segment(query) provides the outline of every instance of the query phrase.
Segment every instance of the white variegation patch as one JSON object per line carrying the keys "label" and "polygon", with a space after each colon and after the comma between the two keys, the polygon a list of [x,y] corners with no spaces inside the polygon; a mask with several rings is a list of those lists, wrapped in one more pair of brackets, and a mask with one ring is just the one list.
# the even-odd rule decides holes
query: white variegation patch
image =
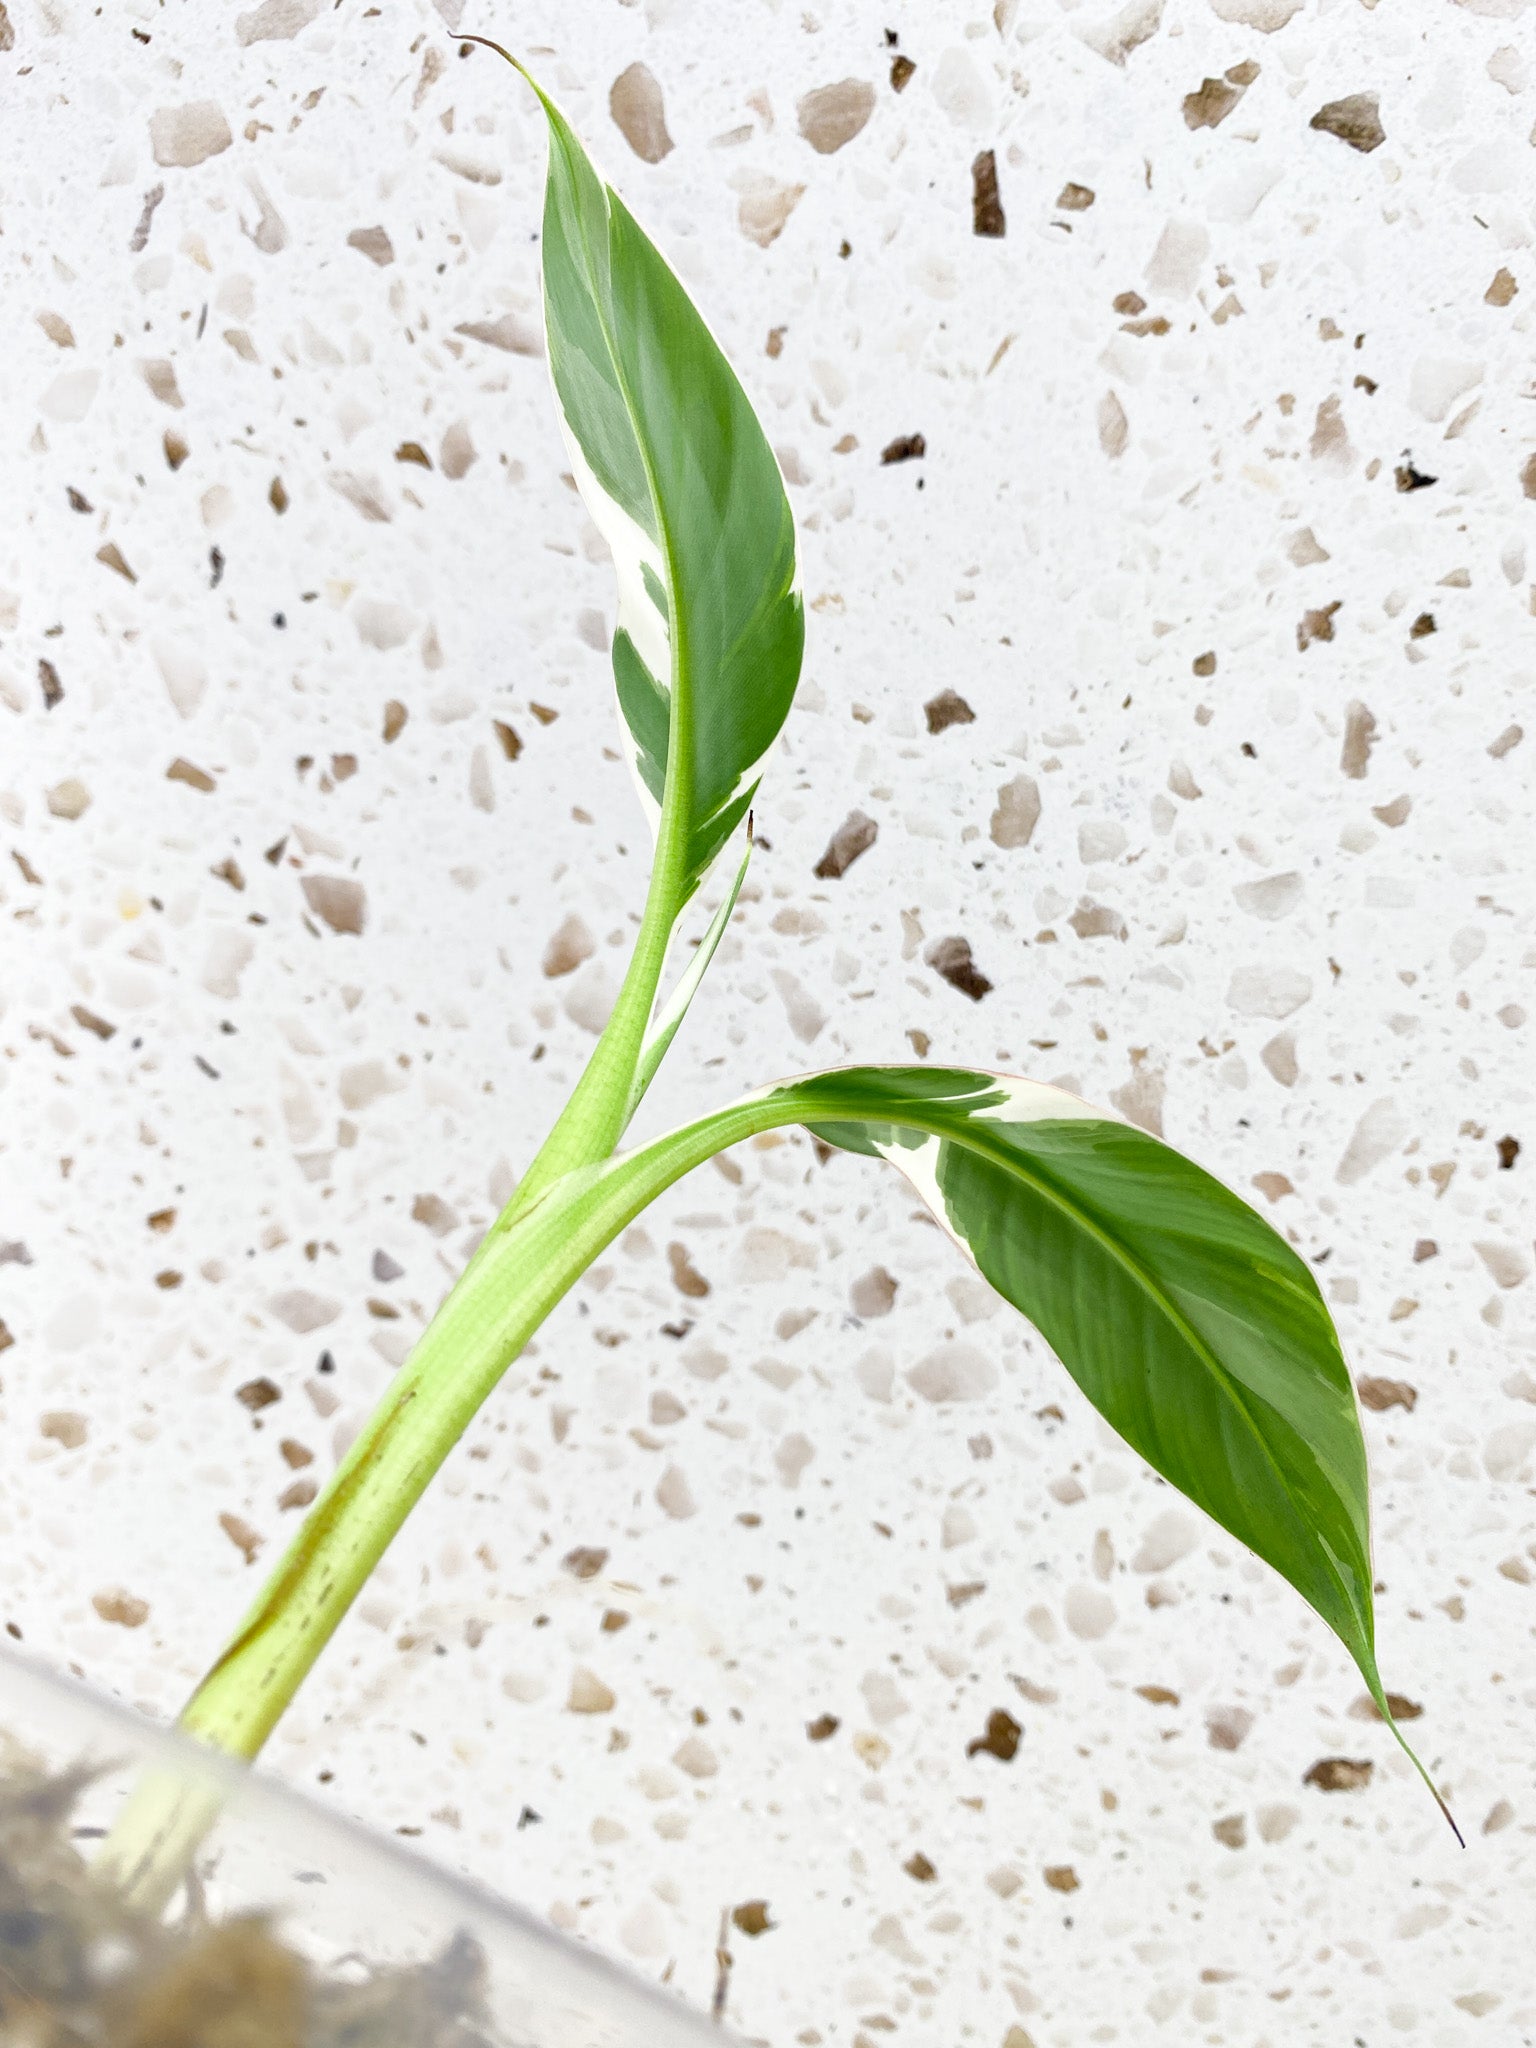
{"label": "white variegation patch", "polygon": [[[1064,1090],[1016,1076],[989,1074],[985,1105],[968,1112],[968,1121],[976,1124],[997,1123],[1012,1125],[1046,1121],[1089,1121],[1119,1123],[1124,1120]],[[944,1144],[959,1141],[925,1134],[913,1146],[898,1142],[876,1148],[906,1179],[973,1266],[977,1263],[969,1242],[954,1223],[937,1177]],[[965,1101],[962,1097],[949,1106],[965,1113]]]}
{"label": "white variegation patch", "polygon": [[[626,632],[650,674],[669,692],[672,686],[672,656],[668,626],[646,586],[644,572],[648,567],[658,584],[671,595],[662,552],[627,512],[606,492],[587,461],[563,408],[551,378],[558,421],[581,500],[612,554],[617,587],[616,627]],[[640,751],[614,697],[626,757],[654,842],[659,826],[660,808],[639,772]]]}

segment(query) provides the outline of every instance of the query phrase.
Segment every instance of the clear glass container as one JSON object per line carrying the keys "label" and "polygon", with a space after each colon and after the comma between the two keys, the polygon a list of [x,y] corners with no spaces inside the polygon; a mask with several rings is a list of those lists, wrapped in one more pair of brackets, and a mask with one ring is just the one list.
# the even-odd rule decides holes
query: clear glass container
{"label": "clear glass container", "polygon": [[[0,1653],[0,2045],[12,2048],[388,2048],[730,2048],[719,2024],[536,1919],[253,1771],[247,1771],[12,1653]],[[160,1914],[128,1906],[91,1864],[130,1790],[166,1773],[216,1812],[191,1874]]]}

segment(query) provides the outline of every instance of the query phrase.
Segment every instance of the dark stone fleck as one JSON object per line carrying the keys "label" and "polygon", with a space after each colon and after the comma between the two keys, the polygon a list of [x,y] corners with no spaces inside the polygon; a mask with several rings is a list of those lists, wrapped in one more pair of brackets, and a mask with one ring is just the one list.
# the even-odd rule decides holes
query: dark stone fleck
{"label": "dark stone fleck", "polygon": [[926,440],[922,433],[895,436],[881,452],[881,463],[887,465],[923,458],[926,453]]}
{"label": "dark stone fleck", "polygon": [[992,982],[975,966],[969,941],[959,936],[948,936],[935,941],[925,955],[928,964],[951,985],[974,1001],[980,1001],[993,987]]}
{"label": "dark stone fleck", "polygon": [[973,231],[978,237],[1001,238],[1006,235],[1006,217],[1000,201],[995,152],[989,149],[978,153],[972,164],[973,194]]}
{"label": "dark stone fleck", "polygon": [[954,725],[974,723],[975,713],[965,699],[952,689],[946,688],[923,706],[929,735],[937,735]]}

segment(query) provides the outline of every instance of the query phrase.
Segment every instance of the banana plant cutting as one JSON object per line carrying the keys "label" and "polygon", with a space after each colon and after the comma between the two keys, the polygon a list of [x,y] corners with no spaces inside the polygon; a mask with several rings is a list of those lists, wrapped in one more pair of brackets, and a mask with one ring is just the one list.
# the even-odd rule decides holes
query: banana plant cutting
{"label": "banana plant cutting", "polygon": [[[544,306],[552,383],[577,485],[613,556],[619,592],[611,661],[627,751],[656,846],[642,922],[618,999],[579,1082],[526,1173],[181,1718],[193,1736],[239,1758],[254,1758],[424,1489],[522,1348],[607,1245],[679,1178],[734,1144],[788,1124],[901,1171],[984,1278],[1036,1327],[1095,1408],[1150,1466],[1285,1578],[1343,1642],[1384,1720],[1393,1721],[1375,1656],[1366,1456],[1350,1375],[1316,1281],[1303,1258],[1224,1184],[1155,1138],[1051,1085],[976,1069],[857,1065],[771,1083],[664,1135],[625,1149],[626,1131],[675,1036],[731,917],[751,854],[751,807],[798,681],[805,637],[794,524],[781,475],[747,395],[676,276],[617,194],[601,180],[559,109],[530,78],[549,123],[549,161],[543,224]],[[123,1819],[108,1853],[130,1872],[164,1857],[168,1828],[140,1801]],[[706,934],[668,991],[665,976],[682,917],[713,875],[730,877]]]}

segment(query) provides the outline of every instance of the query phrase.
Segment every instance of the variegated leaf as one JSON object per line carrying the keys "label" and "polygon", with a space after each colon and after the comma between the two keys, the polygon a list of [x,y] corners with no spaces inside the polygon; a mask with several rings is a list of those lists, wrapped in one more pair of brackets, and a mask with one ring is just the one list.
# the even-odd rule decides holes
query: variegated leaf
{"label": "variegated leaf", "polygon": [[1287,1579],[1347,1646],[1385,1718],[1391,1719],[1376,1662],[1365,1450],[1352,1385],[1332,1322],[1310,1268],[1264,1220],[1220,1182],[1161,1142],[1052,1086],[975,1071],[862,1067],[785,1082],[613,1162],[604,1177],[642,1176],[658,1187],[721,1147],[770,1126],[801,1122],[828,1143],[895,1163],[990,1283],[1037,1327],[1093,1405],[1153,1468]]}
{"label": "variegated leaf", "polygon": [[763,762],[787,715],[799,676],[804,634],[793,521],[779,468],[738,379],[681,284],[614,190],[600,179],[558,107],[535,85],[548,120],[550,146],[543,233],[543,279],[550,366],[563,431],[582,498],[613,553],[619,588],[612,666],[635,778],[658,834],[658,858],[681,908],[750,806]]}

